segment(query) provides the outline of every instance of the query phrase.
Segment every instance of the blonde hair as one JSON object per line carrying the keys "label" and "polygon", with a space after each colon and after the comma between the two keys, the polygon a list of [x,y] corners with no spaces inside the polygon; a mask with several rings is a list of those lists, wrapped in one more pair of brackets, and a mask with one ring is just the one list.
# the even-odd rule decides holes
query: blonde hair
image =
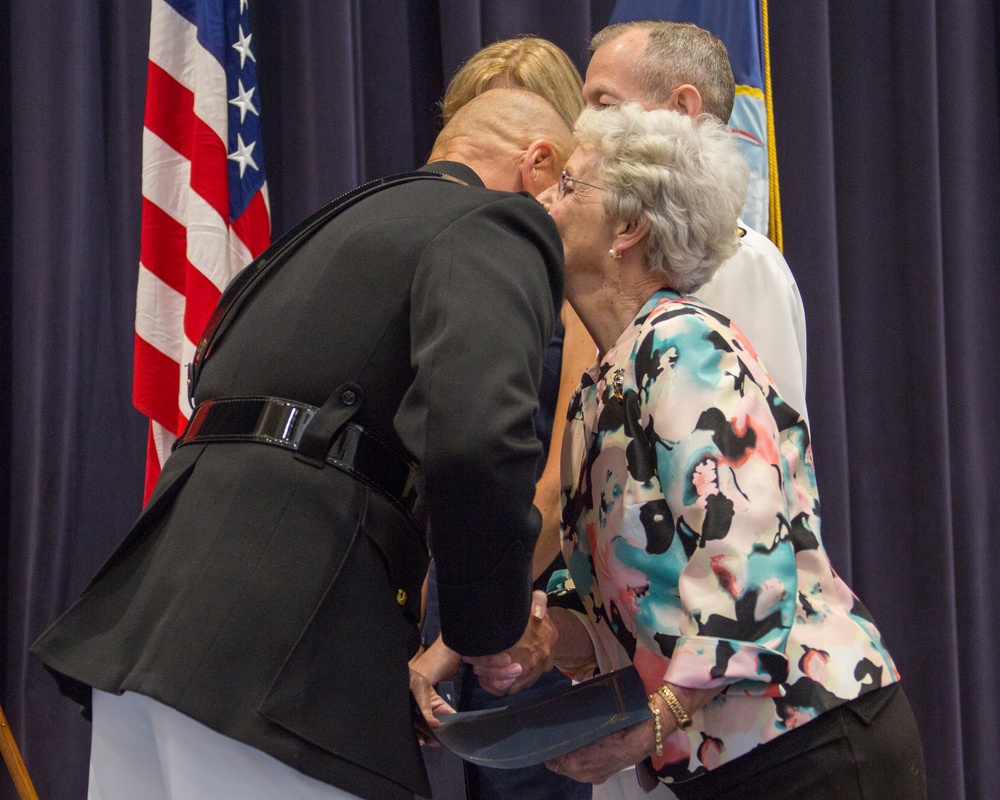
{"label": "blonde hair", "polygon": [[544,38],[525,36],[496,42],[482,49],[466,61],[457,71],[447,87],[441,106],[443,124],[447,125],[458,109],[486,90],[506,85],[511,88],[522,88],[540,95],[552,104],[571,129],[584,104],[582,97],[582,78],[565,51]]}

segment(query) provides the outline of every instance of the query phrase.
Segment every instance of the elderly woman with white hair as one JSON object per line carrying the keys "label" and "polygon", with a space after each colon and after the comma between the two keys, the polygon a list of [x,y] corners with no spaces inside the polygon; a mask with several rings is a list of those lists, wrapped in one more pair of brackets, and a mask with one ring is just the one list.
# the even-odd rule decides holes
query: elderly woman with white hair
{"label": "elderly woman with white hair", "polygon": [[900,676],[868,611],[834,572],[821,542],[818,497],[806,421],[781,398],[747,338],[725,317],[697,300],[697,291],[738,247],[737,216],[744,200],[746,169],[728,133],[715,121],[626,104],[617,109],[587,109],[577,122],[578,147],[568,161],[561,182],[540,197],[561,231],[566,259],[566,295],[598,346],[598,360],[586,373],[571,403],[563,453],[563,549],[571,579],[554,597],[572,598],[575,608],[553,607],[506,656],[476,665],[483,682],[499,692],[548,648],[560,668],[580,679],[633,664],[644,681],[654,717],[547,763],[551,769],[597,785],[594,798],[644,796],[626,768],[637,763],[640,779],[664,781],[679,798],[923,798],[925,794],[921,745],[910,705],[897,682]]}

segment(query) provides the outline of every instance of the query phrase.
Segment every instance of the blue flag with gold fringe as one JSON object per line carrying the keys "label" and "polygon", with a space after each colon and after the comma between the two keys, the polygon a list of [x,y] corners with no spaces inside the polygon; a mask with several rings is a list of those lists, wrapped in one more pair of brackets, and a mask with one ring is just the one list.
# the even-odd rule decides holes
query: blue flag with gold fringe
{"label": "blue flag with gold fringe", "polygon": [[728,123],[750,167],[750,184],[742,218],[751,227],[766,234],[781,247],[781,220],[770,89],[767,18],[767,0],[617,0],[609,23],[649,19],[659,19],[692,23],[711,32],[723,41],[728,51],[736,85],[736,98],[733,113]]}

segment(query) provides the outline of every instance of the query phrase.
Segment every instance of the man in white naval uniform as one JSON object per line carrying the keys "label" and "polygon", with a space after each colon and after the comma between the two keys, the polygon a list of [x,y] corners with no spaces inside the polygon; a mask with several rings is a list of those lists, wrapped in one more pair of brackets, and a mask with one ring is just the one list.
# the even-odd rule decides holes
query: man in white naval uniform
{"label": "man in white naval uniform", "polygon": [[[694,25],[655,20],[614,24],[597,33],[591,41],[592,58],[588,67],[583,92],[587,106],[611,106],[633,99],[648,109],[659,108],[675,110],[696,117],[706,112],[726,122],[731,114],[735,95],[735,84],[726,48],[714,35]],[[769,239],[740,222],[744,233],[738,253],[721,267],[711,281],[696,293],[697,297],[732,319],[747,337],[774,380],[784,400],[808,419],[805,397],[806,373],[806,331],[803,305],[794,277],[780,251]]]}

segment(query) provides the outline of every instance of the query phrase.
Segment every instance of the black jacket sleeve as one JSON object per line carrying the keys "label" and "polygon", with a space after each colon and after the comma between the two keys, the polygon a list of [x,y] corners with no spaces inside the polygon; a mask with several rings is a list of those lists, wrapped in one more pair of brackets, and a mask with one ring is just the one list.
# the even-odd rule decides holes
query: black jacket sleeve
{"label": "black jacket sleeve", "polygon": [[396,429],[422,465],[422,492],[429,514],[432,552],[436,561],[443,636],[449,647],[469,656],[500,652],[522,635],[530,609],[532,554],[541,519],[532,504],[537,461],[542,450],[534,429],[542,361],[562,298],[563,260],[558,231],[541,206],[529,196],[496,193],[491,201],[460,217],[434,238],[421,257],[412,287],[411,336],[415,379],[396,417]]}

